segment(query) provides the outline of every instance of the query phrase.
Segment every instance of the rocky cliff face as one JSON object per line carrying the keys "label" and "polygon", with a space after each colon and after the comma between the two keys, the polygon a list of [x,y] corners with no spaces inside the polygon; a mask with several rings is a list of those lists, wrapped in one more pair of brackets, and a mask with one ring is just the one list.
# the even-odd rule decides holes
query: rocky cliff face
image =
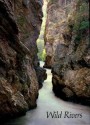
{"label": "rocky cliff face", "polygon": [[[36,107],[36,100],[38,96],[39,83],[43,82],[46,77],[46,75],[45,70],[41,69],[39,66],[39,64],[37,56],[37,50],[36,41],[38,37],[40,31],[40,27],[42,22],[42,0],[14,0],[0,0],[0,118],[4,117],[10,117],[17,116],[23,114],[28,110],[32,108]],[[37,76],[41,75],[41,78]]]}
{"label": "rocky cliff face", "polygon": [[45,40],[47,55],[45,66],[46,67],[52,67],[52,72],[53,76],[52,80],[53,84],[53,90],[57,96],[58,96],[66,100],[69,99],[79,100],[81,103],[83,99],[85,104],[86,102],[90,103],[90,50],[89,33],[89,29],[88,31],[89,25],[89,1],[87,0],[86,1],[80,0],[78,2],[73,0],[67,0],[65,1],[57,0],[57,2],[53,1],[49,2],[48,7],[48,14],[46,27]]}
{"label": "rocky cliff face", "polygon": [[51,67],[54,62],[54,57],[57,45],[59,42],[62,43],[60,42],[64,43],[64,40],[62,35],[64,28],[67,24],[65,22],[67,18],[69,12],[68,11],[72,10],[74,5],[73,4],[73,0],[50,0],[49,4],[48,2],[47,13],[47,20],[46,24],[45,37],[45,46],[47,55],[46,57],[45,66],[43,67],[51,68]]}

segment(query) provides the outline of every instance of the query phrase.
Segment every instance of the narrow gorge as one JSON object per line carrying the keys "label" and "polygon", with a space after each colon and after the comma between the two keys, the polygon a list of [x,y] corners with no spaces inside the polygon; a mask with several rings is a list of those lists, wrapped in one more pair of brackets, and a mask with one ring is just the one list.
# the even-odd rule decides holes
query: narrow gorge
{"label": "narrow gorge", "polygon": [[90,62],[90,56],[89,25],[89,0],[0,0],[0,125],[63,125],[77,125],[90,125]]}

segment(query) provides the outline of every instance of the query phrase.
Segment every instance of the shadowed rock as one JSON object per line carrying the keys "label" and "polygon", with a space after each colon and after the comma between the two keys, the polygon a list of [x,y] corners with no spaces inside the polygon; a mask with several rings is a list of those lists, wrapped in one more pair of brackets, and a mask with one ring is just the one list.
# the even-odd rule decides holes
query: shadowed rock
{"label": "shadowed rock", "polygon": [[[39,84],[38,82],[40,79],[36,73],[37,72],[37,68],[40,68],[38,64],[36,65],[34,63],[38,61],[37,54],[37,50],[36,41],[39,35],[41,23],[42,23],[42,4],[40,5],[37,1],[29,0],[25,3],[25,1],[19,0],[0,0],[0,119],[3,118],[13,117],[18,116],[22,114],[25,114],[26,111],[37,106],[36,101],[38,96]],[[42,73],[41,75],[41,81],[45,81],[43,80],[45,79]],[[27,8],[22,4],[24,4],[29,7]],[[39,69],[38,70],[39,73]]]}

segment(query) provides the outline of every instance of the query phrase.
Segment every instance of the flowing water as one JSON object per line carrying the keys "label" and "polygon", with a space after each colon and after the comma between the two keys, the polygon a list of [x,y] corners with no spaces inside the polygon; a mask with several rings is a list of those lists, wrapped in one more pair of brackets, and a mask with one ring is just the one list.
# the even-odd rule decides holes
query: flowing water
{"label": "flowing water", "polygon": [[[90,125],[90,109],[89,107],[77,104],[69,103],[71,102],[66,102],[56,97],[52,91],[52,85],[51,81],[52,77],[51,70],[47,70],[48,79],[47,77],[47,79],[43,84],[42,90],[41,88],[39,92],[39,97],[37,101],[37,108],[33,110],[28,111],[26,115],[22,117],[18,118],[7,123],[4,125]],[[59,114],[63,113],[62,114],[59,118],[52,118],[51,115],[47,118],[47,114],[48,116],[50,112],[52,113],[56,112]],[[78,114],[77,117],[78,118],[67,118],[71,116],[70,115],[65,117],[65,112],[69,112],[69,114]],[[41,67],[43,65],[42,61],[41,63]]]}

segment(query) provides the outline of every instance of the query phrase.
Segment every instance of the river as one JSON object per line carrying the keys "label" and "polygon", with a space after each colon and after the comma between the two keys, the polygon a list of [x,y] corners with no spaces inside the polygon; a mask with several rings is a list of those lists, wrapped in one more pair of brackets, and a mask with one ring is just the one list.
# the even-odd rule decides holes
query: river
{"label": "river", "polygon": [[[43,84],[42,90],[41,88],[39,92],[39,97],[37,101],[37,108],[33,110],[28,111],[25,116],[20,117],[16,119],[10,121],[5,124],[6,125],[90,125],[90,109],[89,107],[77,104],[76,104],[69,102],[64,101],[56,97],[52,91],[52,79],[51,81],[52,77],[51,70],[48,70],[47,68],[47,73],[48,77],[46,81]],[[51,111],[51,113],[58,112],[59,114],[63,113],[62,114],[60,118],[52,118],[51,115],[47,118],[47,114],[48,116]],[[68,112],[70,113],[68,114],[79,114],[77,118],[67,118],[71,116],[66,117],[68,116],[65,117],[65,113]],[[41,61],[41,66],[43,66],[43,64]]]}

